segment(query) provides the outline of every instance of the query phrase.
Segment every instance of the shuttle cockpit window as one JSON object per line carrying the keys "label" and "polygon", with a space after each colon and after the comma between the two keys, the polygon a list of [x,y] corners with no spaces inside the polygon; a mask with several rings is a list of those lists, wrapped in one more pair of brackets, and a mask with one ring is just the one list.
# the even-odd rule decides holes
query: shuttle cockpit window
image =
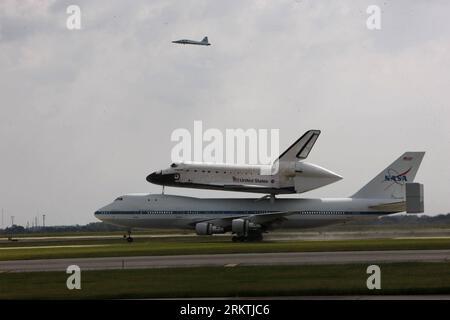
{"label": "shuttle cockpit window", "polygon": [[114,200],[116,201],[122,201],[123,199],[123,197],[119,197]]}

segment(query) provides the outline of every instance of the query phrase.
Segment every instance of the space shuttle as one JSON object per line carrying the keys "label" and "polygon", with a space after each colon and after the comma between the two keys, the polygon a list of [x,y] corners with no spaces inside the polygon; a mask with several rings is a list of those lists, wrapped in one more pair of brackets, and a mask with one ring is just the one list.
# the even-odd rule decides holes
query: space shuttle
{"label": "space shuttle", "polygon": [[320,134],[320,130],[309,130],[294,143],[273,162],[270,171],[265,166],[197,163],[172,163],[169,168],[152,173],[146,177],[148,182],[164,186],[261,193],[266,196],[255,198],[200,198],[159,194],[130,194],[119,196],[112,202],[94,212],[95,217],[104,222],[128,228],[127,241],[132,242],[131,232],[132,228],[190,229],[203,236],[232,232],[232,241],[261,241],[264,233],[277,228],[309,228],[342,223],[359,219],[371,219],[400,212],[417,213],[424,213],[424,184],[413,182],[426,152],[405,152],[393,162],[351,196],[336,198],[283,198],[275,200],[277,194],[303,193],[342,180],[341,176],[325,168],[304,161],[308,157]]}
{"label": "space shuttle", "polygon": [[147,182],[163,186],[230,191],[260,193],[273,196],[280,194],[287,194],[302,193],[322,187],[341,180],[341,176],[327,169],[305,161],[312,149],[320,134],[320,130],[309,130],[296,141],[273,162],[271,170],[267,170],[267,166],[257,165],[216,164],[198,163],[172,163],[169,168],[153,172],[146,177]]}

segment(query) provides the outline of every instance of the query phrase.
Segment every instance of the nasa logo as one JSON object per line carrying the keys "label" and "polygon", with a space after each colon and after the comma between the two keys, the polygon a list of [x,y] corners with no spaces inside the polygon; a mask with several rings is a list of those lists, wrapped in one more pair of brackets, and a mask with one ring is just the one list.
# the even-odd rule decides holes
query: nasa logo
{"label": "nasa logo", "polygon": [[409,169],[404,172],[400,173],[397,171],[393,169],[388,169],[386,174],[385,175],[385,179],[384,181],[394,182],[398,184],[403,184],[408,181],[407,179],[407,175],[411,169],[410,167]]}

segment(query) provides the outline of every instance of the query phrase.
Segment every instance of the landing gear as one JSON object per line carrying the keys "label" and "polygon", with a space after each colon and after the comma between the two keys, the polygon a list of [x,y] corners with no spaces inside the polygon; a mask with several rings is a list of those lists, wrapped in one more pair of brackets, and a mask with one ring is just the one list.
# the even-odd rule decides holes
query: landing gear
{"label": "landing gear", "polygon": [[243,242],[245,241],[245,237],[243,236],[233,236],[232,239],[233,242]]}
{"label": "landing gear", "polygon": [[246,235],[235,235],[232,237],[232,241],[235,242],[258,242],[263,240],[263,237],[262,232],[253,232]]}
{"label": "landing gear", "polygon": [[133,242],[134,239],[131,237],[131,230],[132,229],[128,230],[127,235],[124,235],[123,238],[127,240],[126,241],[130,243]]}
{"label": "landing gear", "polygon": [[258,233],[254,236],[253,240],[254,239],[253,241],[258,241],[258,242],[263,240],[263,236],[262,233]]}

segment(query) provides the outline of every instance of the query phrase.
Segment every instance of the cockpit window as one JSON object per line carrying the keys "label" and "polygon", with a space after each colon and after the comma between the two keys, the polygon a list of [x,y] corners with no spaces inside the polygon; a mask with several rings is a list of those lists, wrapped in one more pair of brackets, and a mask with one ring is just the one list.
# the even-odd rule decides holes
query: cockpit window
{"label": "cockpit window", "polygon": [[172,168],[175,168],[179,166],[175,163],[173,163],[169,166]]}
{"label": "cockpit window", "polygon": [[123,199],[123,197],[119,197],[114,200],[116,201],[122,201]]}

